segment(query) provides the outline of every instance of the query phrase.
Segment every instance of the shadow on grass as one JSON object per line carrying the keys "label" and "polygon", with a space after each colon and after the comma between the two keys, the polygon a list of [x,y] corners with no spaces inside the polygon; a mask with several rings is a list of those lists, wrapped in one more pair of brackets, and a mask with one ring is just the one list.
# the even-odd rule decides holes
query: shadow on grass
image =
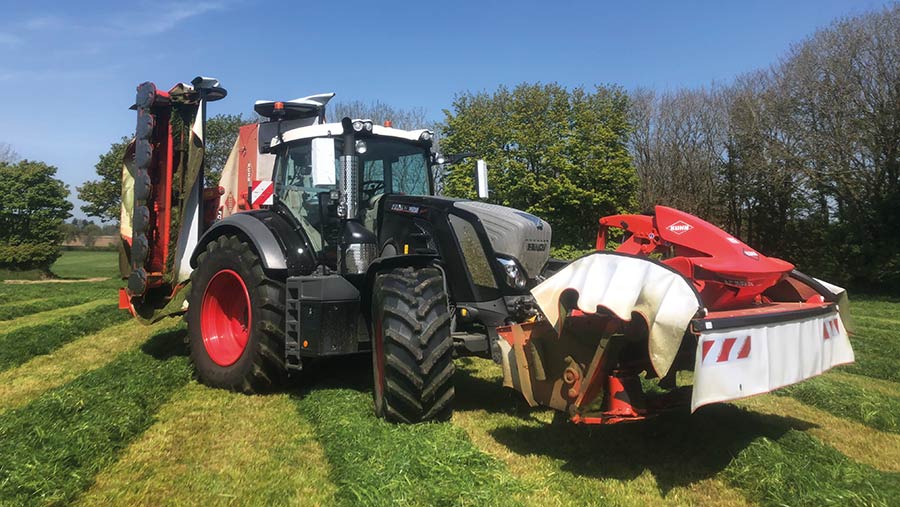
{"label": "shadow on grass", "polygon": [[[496,441],[519,455],[537,454],[562,461],[561,469],[576,476],[627,481],[635,479],[647,470],[653,474],[662,493],[715,476],[726,468],[737,454],[761,437],[777,439],[792,429],[803,430],[814,426],[807,422],[787,416],[763,415],[725,404],[717,404],[702,408],[691,416],[688,409],[668,413],[645,421],[604,426],[576,425],[561,417],[555,418],[553,424],[519,424],[502,422],[488,432]],[[457,368],[455,407],[459,410],[479,410],[535,421],[533,414],[548,409],[528,407],[519,394],[502,386],[499,380],[493,381],[477,377],[468,368]]]}
{"label": "shadow on grass", "polygon": [[141,347],[141,351],[150,356],[158,360],[166,360],[175,357],[187,357],[188,351],[185,342],[187,335],[186,329],[180,328],[157,333],[151,336]]}

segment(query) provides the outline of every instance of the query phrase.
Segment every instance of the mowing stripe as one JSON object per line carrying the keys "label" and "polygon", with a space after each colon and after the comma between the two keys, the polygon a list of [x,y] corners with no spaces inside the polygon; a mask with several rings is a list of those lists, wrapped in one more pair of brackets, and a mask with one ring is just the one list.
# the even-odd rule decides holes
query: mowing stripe
{"label": "mowing stripe", "polygon": [[330,387],[320,379],[314,381],[318,387],[294,399],[297,409],[311,423],[331,465],[331,479],[338,487],[335,497],[337,505],[353,506],[364,505],[459,505],[464,506],[541,504],[540,499],[528,499],[525,486],[507,471],[501,462],[479,451],[462,430],[449,423],[432,423],[412,425],[399,425],[387,423],[374,417],[370,393],[359,391],[364,385],[367,389],[371,378],[365,366],[353,368],[352,360],[330,374],[346,377],[339,384],[353,383],[351,387]]}
{"label": "mowing stripe", "polygon": [[72,306],[53,309],[24,316],[8,321],[0,321],[0,334],[7,334],[13,331],[30,326],[81,313],[105,304],[110,305],[109,301],[98,300],[88,301],[88,302]]}
{"label": "mowing stripe", "polygon": [[882,324],[896,327],[900,325],[900,320],[866,315],[858,315],[854,314],[852,319],[868,322],[878,328],[877,324]]}
{"label": "mowing stripe", "polygon": [[776,439],[762,438],[754,441],[737,455],[724,472],[728,481],[744,490],[748,496],[767,506],[779,506],[816,507],[825,505],[856,506],[896,506],[900,495],[900,474],[879,471],[867,466],[853,462],[834,449],[824,445],[813,437],[792,429]]}
{"label": "mowing stripe", "polygon": [[836,380],[849,384],[855,388],[860,388],[878,392],[888,396],[900,397],[900,383],[872,378],[846,372],[841,369],[829,371],[828,376]]}
{"label": "mowing stripe", "polygon": [[900,472],[900,435],[882,432],[869,427],[808,405],[789,397],[766,395],[740,400],[737,404],[758,413],[790,416],[793,428],[810,434],[854,460],[880,470],[892,472]]}
{"label": "mowing stripe", "polygon": [[100,282],[72,283],[62,284],[58,283],[50,284],[46,283],[34,284],[16,284],[0,283],[0,304],[8,304],[19,301],[30,299],[48,297],[57,297],[90,293],[95,294],[97,298],[104,297],[112,301],[116,300],[116,292],[123,282],[119,280],[109,280]]}
{"label": "mowing stripe", "polygon": [[[715,441],[726,441],[721,435],[711,437],[709,442],[699,442],[690,418],[682,417],[674,422],[669,418],[611,426],[576,426],[548,409],[528,409],[518,394],[501,387],[499,367],[486,360],[468,358],[458,362],[461,367],[456,379],[457,392],[464,409],[456,411],[453,422],[465,429],[478,447],[505,462],[514,475],[535,484],[551,505],[655,505],[659,504],[694,505],[745,506],[748,502],[739,491],[731,488],[715,476],[719,466],[730,458],[728,445],[715,445]],[[685,432],[673,439],[669,434]]]}
{"label": "mowing stripe", "polygon": [[856,333],[850,338],[856,357],[856,363],[843,367],[844,371],[864,376],[896,382],[900,382],[900,371],[897,367],[896,358],[900,357],[900,330],[895,326],[887,326],[882,328],[865,324],[858,324]]}
{"label": "mowing stripe", "polygon": [[160,410],[155,423],[125,450],[119,460],[98,475],[93,485],[79,500],[78,505],[90,506],[227,505],[234,504],[267,506],[290,505],[333,505],[335,486],[328,480],[329,466],[311,428],[297,412],[288,395],[248,396],[206,387],[193,382],[180,389]]}
{"label": "mowing stripe", "polygon": [[876,429],[893,433],[900,433],[900,397],[887,395],[867,386],[843,382],[827,374],[775,391],[778,396],[790,396],[819,409],[851,419]]}
{"label": "mowing stripe", "polygon": [[105,299],[110,302],[110,298],[103,294],[98,294],[93,291],[83,293],[38,299],[27,300],[0,306],[0,322],[4,322],[24,316],[55,309],[69,307],[100,299]]}
{"label": "mowing stripe", "polygon": [[149,327],[143,326],[133,321],[106,328],[98,333],[81,338],[65,345],[49,354],[38,356],[15,368],[0,372],[0,412],[23,405],[48,390],[62,385],[74,379],[85,372],[99,368],[112,361],[121,353],[137,347],[151,336],[175,331],[181,325],[179,321],[170,320],[162,322]]}
{"label": "mowing stripe", "polygon": [[130,318],[128,314],[120,310],[116,306],[105,303],[82,312],[56,318],[49,322],[16,329],[0,335],[0,370],[23,364],[33,357],[51,352],[61,346],[79,337],[88,335]]}
{"label": "mowing stripe", "polygon": [[5,506],[66,504],[91,483],[97,472],[114,461],[119,452],[151,425],[155,413],[174,391],[188,382],[191,372],[186,357],[170,352],[183,349],[178,335],[164,334],[155,337],[138,350],[124,353],[112,363],[83,375],[70,383],[45,393],[27,405],[0,415],[0,496]]}

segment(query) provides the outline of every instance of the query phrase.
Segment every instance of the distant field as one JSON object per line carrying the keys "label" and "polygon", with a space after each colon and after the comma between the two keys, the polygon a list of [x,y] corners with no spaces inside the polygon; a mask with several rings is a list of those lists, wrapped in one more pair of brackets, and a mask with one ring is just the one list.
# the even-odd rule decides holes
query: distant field
{"label": "distant field", "polygon": [[[105,250],[71,250],[63,252],[61,257],[51,266],[50,271],[54,276],[65,279],[107,277],[118,276],[118,252]],[[0,280],[39,280],[47,277],[47,274],[39,270],[14,271],[0,268]]]}
{"label": "distant field", "polygon": [[[551,410],[528,409],[516,395],[500,386],[501,368],[483,359],[459,359],[456,379],[457,409],[452,422],[412,426],[390,425],[372,416],[369,359],[362,357],[324,363],[284,390],[264,396],[246,396],[207,388],[194,382],[183,346],[184,325],[176,319],[144,328],[115,308],[118,281],[0,285],[0,505],[280,505],[641,506],[646,505],[897,506],[900,495],[900,302],[865,298],[854,305],[857,363],[771,395],[702,408],[696,414],[677,413],[640,423],[602,427],[578,427],[558,419]],[[67,252],[52,269],[63,278],[115,277],[117,263],[113,252]]]}
{"label": "distant field", "polygon": [[62,256],[51,266],[51,271],[60,278],[80,278],[113,277],[118,276],[118,252],[101,250],[96,251],[82,250],[74,250],[70,251],[64,251]]}

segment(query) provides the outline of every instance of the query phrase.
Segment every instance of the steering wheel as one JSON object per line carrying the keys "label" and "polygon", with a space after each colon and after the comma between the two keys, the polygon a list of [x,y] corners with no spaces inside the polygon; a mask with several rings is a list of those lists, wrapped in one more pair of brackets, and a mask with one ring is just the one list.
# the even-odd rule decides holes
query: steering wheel
{"label": "steering wheel", "polygon": [[362,182],[361,191],[365,199],[368,200],[372,198],[380,193],[383,193],[385,186],[383,181],[379,180],[367,180]]}

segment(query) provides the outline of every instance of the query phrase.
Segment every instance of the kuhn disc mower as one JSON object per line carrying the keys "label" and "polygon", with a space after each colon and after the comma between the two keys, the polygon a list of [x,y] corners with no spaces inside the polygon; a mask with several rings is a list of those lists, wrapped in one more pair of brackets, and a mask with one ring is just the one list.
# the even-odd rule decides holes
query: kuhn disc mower
{"label": "kuhn disc mower", "polygon": [[[499,328],[505,384],[520,391],[531,405],[544,405],[568,412],[575,423],[610,423],[639,420],[690,400],[692,411],[703,405],[767,392],[815,376],[834,366],[855,360],[846,332],[847,300],[844,290],[797,272],[790,263],[763,255],[708,222],[672,208],[657,206],[653,215],[611,215],[600,220],[596,252],[576,260],[531,290],[545,319]],[[605,250],[610,229],[624,230],[623,241],[615,251]],[[693,388],[675,388],[677,371],[693,370]],[[651,397],[643,391],[641,375],[646,379],[659,378],[660,395]]]}

